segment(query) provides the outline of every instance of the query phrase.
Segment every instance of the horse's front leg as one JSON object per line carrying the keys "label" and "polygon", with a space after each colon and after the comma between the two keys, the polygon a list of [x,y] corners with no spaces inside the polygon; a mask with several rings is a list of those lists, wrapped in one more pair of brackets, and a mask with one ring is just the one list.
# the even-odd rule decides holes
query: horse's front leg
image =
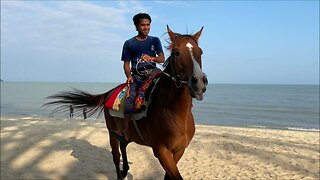
{"label": "horse's front leg", "polygon": [[123,143],[120,143],[120,147],[123,161],[123,170],[121,172],[122,177],[126,177],[127,175],[127,171],[128,173],[129,167],[127,158],[127,154],[126,150],[127,144]]}
{"label": "horse's front leg", "polygon": [[[177,163],[175,164],[177,164],[179,160],[180,160],[184,153],[185,149],[182,149],[177,152],[173,154],[174,161]],[[168,174],[166,173],[164,178],[165,180],[169,180],[170,178]]]}
{"label": "horse's front leg", "polygon": [[172,152],[167,149],[166,147],[161,147],[163,148],[154,149],[154,154],[158,159],[160,162],[162,166],[165,170],[166,171],[166,175],[165,175],[164,179],[175,179],[180,180],[178,179],[183,179],[177,167],[176,162],[173,157],[173,156]]}

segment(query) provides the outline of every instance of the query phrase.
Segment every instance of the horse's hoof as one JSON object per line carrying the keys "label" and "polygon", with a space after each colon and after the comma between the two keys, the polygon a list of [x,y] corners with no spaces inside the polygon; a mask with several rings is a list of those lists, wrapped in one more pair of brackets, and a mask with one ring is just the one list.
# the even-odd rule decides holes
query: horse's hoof
{"label": "horse's hoof", "polygon": [[129,171],[125,171],[121,170],[121,174],[124,179],[127,175],[127,172]]}

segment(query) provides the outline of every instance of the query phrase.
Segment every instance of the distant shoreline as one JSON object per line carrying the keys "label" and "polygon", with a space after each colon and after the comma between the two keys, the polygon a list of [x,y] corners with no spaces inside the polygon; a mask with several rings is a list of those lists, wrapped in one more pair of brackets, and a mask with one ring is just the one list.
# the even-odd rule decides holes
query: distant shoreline
{"label": "distant shoreline", "polygon": [[[315,86],[320,86],[320,84],[313,84],[309,83],[303,84],[296,84],[286,83],[288,84],[282,83],[210,83],[209,81],[209,85],[278,85],[283,86],[281,85],[288,86],[302,86],[306,85]],[[101,83],[116,84],[120,84],[125,82],[88,82],[76,81],[72,82],[66,81],[31,81],[7,81],[1,80],[2,82],[15,83],[95,83],[99,84]]]}

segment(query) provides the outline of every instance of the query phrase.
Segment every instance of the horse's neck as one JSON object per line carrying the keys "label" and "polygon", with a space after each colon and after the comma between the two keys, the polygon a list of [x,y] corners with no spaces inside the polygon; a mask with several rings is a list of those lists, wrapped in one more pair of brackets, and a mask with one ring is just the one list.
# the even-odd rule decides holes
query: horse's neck
{"label": "horse's neck", "polygon": [[[181,87],[177,87],[176,83],[170,78],[164,75],[165,76],[161,78],[159,85],[160,83],[160,93],[162,97],[162,101],[165,101],[166,105],[170,105],[173,109],[177,110],[178,109],[182,110],[184,108],[188,108],[192,106],[192,99],[190,95],[189,94],[187,86],[181,85]],[[165,70],[164,68],[164,72],[171,75],[171,76],[175,76],[176,75],[174,70],[173,61],[170,59],[173,57],[169,56],[167,62],[168,60],[168,65],[167,63]]]}
{"label": "horse's neck", "polygon": [[177,88],[173,80],[164,75],[159,81],[157,85],[157,90],[155,93],[155,102],[154,106],[157,111],[164,112],[161,114],[157,114],[157,116],[162,116],[154,119],[161,118],[161,124],[166,124],[165,128],[170,127],[169,129],[170,131],[186,133],[187,131],[189,122],[191,114],[192,103],[192,99],[189,93],[187,88],[183,85],[179,88]]}
{"label": "horse's neck", "polygon": [[157,95],[165,107],[174,111],[175,112],[184,111],[182,112],[190,111],[190,109],[192,105],[192,99],[190,95],[187,87],[183,85],[182,86],[178,88],[173,80],[165,76],[163,76],[158,85],[159,89]]}

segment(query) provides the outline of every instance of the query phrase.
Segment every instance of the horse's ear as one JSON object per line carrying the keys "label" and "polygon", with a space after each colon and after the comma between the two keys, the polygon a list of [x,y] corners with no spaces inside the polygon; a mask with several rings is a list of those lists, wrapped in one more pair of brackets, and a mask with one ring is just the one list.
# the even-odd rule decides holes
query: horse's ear
{"label": "horse's ear", "polygon": [[201,27],[200,31],[198,31],[194,36],[193,34],[193,38],[197,43],[198,41],[198,40],[201,35],[202,31],[204,27],[203,25],[202,28]]}
{"label": "horse's ear", "polygon": [[171,42],[175,39],[176,35],[174,32],[173,33],[167,24],[167,31],[170,37],[171,41]]}

